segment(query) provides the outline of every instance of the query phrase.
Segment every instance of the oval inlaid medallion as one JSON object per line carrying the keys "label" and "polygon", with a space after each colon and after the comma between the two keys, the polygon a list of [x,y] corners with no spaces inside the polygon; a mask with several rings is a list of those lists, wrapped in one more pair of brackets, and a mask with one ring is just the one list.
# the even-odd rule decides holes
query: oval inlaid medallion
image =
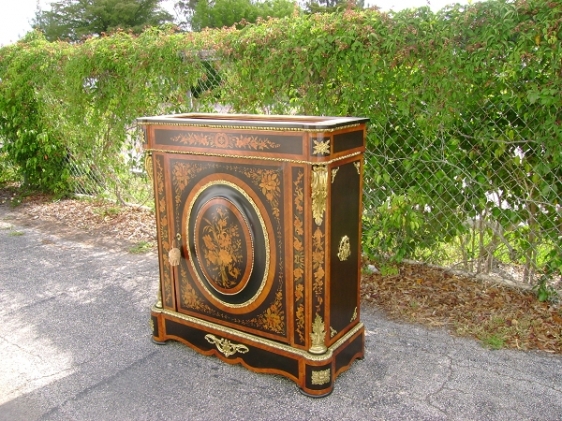
{"label": "oval inlaid medallion", "polygon": [[232,181],[226,180],[227,175],[214,175],[208,177],[191,192],[188,204],[185,229],[189,259],[195,283],[211,304],[221,309],[229,309],[238,313],[249,311],[263,301],[271,286],[272,276],[270,269],[270,240],[266,224],[256,203],[243,187]]}
{"label": "oval inlaid medallion", "polygon": [[254,259],[253,241],[251,232],[247,221],[240,211],[233,203],[222,197],[209,199],[201,208],[195,224],[194,238],[199,263],[202,271],[210,286],[220,293],[228,295],[236,294],[246,287],[252,271]]}

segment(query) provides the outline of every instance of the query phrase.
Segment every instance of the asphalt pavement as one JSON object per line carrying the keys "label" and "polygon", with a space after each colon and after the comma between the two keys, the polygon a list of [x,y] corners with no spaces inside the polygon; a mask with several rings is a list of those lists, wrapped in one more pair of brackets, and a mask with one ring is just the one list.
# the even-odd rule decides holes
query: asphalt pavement
{"label": "asphalt pavement", "polygon": [[376,309],[363,305],[361,319],[367,329],[365,357],[336,379],[334,392],[326,398],[314,399],[302,395],[293,382],[280,376],[253,373],[238,365],[228,365],[215,358],[201,355],[179,343],[155,344],[151,341],[149,323],[150,307],[155,301],[158,278],[158,265],[155,252],[140,255],[128,253],[126,244],[102,238],[92,238],[55,228],[48,223],[26,221],[16,209],[0,205],[0,420],[52,420],[212,420],[495,420],[543,420],[562,421],[562,356],[538,352],[486,349],[471,339],[453,337],[445,331],[391,321]]}

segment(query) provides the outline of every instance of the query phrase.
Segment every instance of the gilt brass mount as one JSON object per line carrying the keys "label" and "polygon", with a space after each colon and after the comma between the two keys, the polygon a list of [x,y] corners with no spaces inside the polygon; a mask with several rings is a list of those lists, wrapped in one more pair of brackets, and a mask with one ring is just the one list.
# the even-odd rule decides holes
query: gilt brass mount
{"label": "gilt brass mount", "polygon": [[314,143],[313,154],[318,155],[322,155],[329,154],[330,152],[330,141],[329,139],[325,141],[318,141],[314,140]]}
{"label": "gilt brass mount", "polygon": [[355,307],[353,314],[350,320],[350,322],[352,322],[356,320],[358,316],[357,307]]}
{"label": "gilt brass mount", "polygon": [[319,314],[316,314],[315,320],[312,327],[313,332],[310,334],[312,345],[309,351],[312,354],[324,354],[327,350],[325,343],[325,326],[323,321]]}
{"label": "gilt brass mount", "polygon": [[151,152],[147,152],[146,154],[144,163],[146,172],[151,181],[153,180],[153,163],[152,154]]}
{"label": "gilt brass mount", "polygon": [[324,213],[326,208],[328,178],[328,171],[326,166],[320,165],[318,166],[314,166],[312,172],[312,180],[311,184],[312,192],[312,210],[315,222],[318,226],[322,225]]}
{"label": "gilt brass mount", "polygon": [[332,180],[331,178],[332,184],[333,184],[335,180],[336,175],[340,168],[341,167],[335,167],[337,168],[333,168],[331,172],[332,176]]}
{"label": "gilt brass mount", "polygon": [[249,351],[248,347],[244,345],[231,343],[228,339],[222,338],[218,338],[212,334],[208,334],[204,337],[209,343],[213,344],[217,347],[218,351],[227,357],[231,356],[237,353],[245,354]]}
{"label": "gilt brass mount", "polygon": [[326,369],[324,370],[312,371],[311,376],[311,383],[314,385],[322,385],[326,384],[330,382],[331,371],[330,369]]}
{"label": "gilt brass mount", "polygon": [[350,241],[349,237],[346,235],[341,238],[338,251],[338,257],[340,261],[344,261],[348,259],[351,254],[350,245]]}

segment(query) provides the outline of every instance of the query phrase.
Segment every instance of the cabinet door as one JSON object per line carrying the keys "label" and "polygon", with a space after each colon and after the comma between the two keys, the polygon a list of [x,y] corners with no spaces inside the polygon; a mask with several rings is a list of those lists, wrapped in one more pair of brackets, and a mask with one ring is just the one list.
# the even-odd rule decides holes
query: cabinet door
{"label": "cabinet door", "polygon": [[234,158],[209,158],[177,155],[169,159],[175,232],[181,235],[182,258],[177,271],[176,296],[178,311],[200,318],[219,322],[239,329],[280,340],[287,341],[287,302],[285,290],[284,251],[285,244],[283,215],[284,177],[282,164],[267,164],[257,160],[252,164],[248,159],[242,163]]}

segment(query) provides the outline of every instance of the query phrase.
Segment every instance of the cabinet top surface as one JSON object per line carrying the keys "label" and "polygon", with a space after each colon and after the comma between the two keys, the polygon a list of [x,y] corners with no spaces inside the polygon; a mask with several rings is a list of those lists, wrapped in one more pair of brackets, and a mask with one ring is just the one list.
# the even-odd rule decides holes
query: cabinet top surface
{"label": "cabinet top surface", "polygon": [[355,117],[308,116],[272,115],[232,114],[200,113],[187,113],[183,114],[177,114],[143,117],[137,119],[138,123],[144,125],[156,124],[161,125],[177,125],[211,127],[218,126],[222,127],[243,128],[252,127],[258,129],[271,129],[316,130],[321,131],[351,125],[366,123],[369,118]]}

